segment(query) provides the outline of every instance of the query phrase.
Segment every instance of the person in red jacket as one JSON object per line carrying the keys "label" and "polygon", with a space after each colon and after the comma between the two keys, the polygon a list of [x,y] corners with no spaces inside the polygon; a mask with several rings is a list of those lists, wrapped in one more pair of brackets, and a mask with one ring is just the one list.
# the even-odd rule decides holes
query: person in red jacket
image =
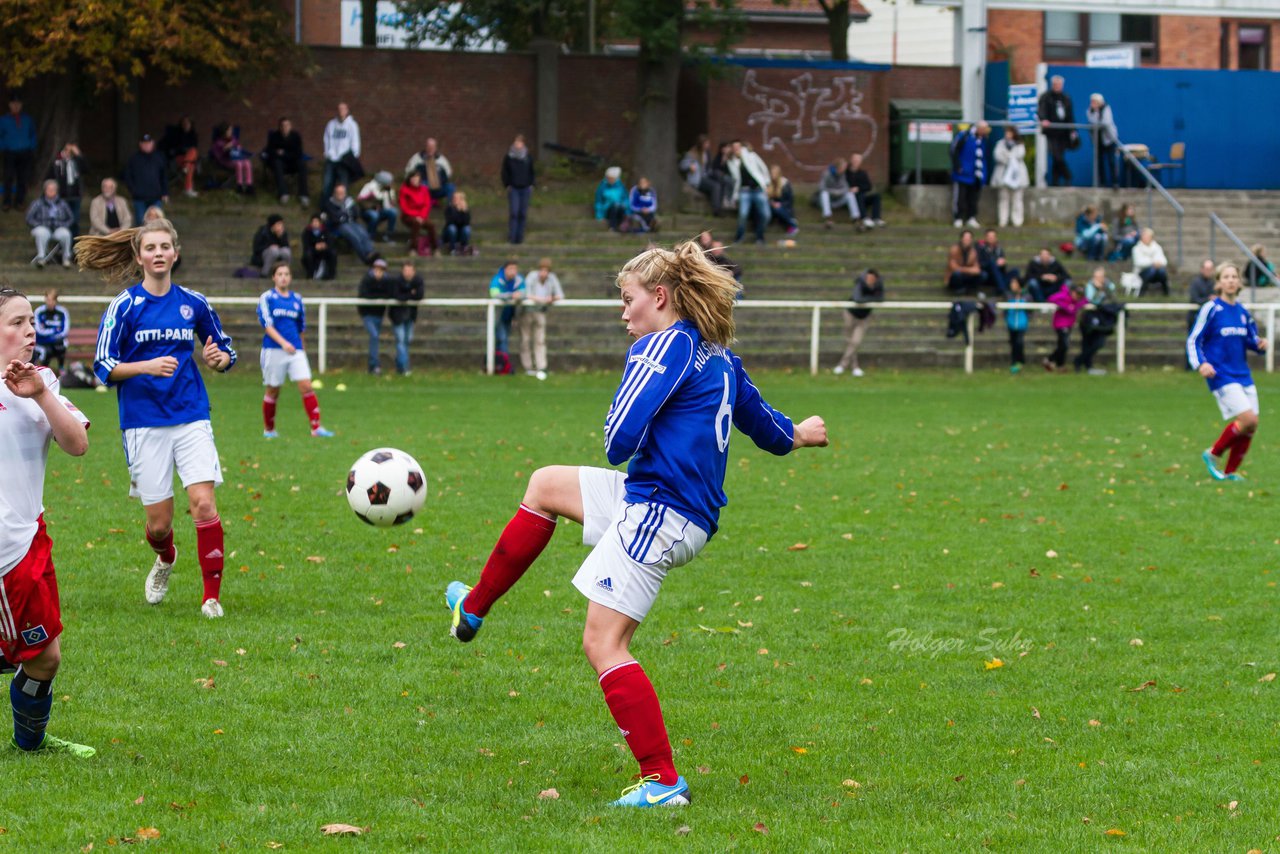
{"label": "person in red jacket", "polygon": [[399,189],[399,205],[402,218],[410,232],[410,249],[420,256],[429,256],[433,254],[437,246],[435,230],[428,220],[431,211],[432,201],[429,188],[423,183],[421,174],[413,171]]}

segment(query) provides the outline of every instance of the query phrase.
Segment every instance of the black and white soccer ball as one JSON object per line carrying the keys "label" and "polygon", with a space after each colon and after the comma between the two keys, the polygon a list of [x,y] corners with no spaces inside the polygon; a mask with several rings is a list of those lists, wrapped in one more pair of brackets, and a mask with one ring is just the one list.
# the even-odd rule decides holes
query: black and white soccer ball
{"label": "black and white soccer ball", "polygon": [[371,525],[386,527],[405,523],[423,508],[427,494],[427,484],[421,467],[411,455],[397,449],[379,448],[364,454],[352,466],[347,476],[346,493],[350,507],[361,520]]}

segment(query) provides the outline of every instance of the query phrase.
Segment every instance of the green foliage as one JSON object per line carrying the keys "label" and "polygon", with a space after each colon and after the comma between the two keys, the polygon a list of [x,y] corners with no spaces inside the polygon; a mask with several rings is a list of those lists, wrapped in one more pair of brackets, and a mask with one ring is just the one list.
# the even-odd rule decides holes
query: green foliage
{"label": "green foliage", "polygon": [[[525,50],[534,39],[548,38],[579,49],[585,49],[588,12],[586,0],[461,0],[401,0],[399,8],[411,33],[410,44],[430,39],[461,49],[496,39],[512,50]],[[600,0],[597,5],[598,22],[607,21],[610,0]]]}

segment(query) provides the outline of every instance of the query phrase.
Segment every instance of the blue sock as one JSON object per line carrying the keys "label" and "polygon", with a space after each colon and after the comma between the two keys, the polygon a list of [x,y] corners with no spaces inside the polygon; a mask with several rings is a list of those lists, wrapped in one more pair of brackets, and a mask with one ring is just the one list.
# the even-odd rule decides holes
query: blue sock
{"label": "blue sock", "polygon": [[18,747],[24,750],[35,750],[41,746],[49,719],[52,702],[51,690],[52,680],[42,681],[29,677],[20,666],[10,686],[10,693],[14,722],[14,740]]}

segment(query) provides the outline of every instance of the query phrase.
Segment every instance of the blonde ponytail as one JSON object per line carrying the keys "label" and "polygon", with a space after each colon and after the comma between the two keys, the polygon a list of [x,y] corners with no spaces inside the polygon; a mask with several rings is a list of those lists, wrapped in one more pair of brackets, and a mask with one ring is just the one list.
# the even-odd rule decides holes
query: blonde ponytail
{"label": "blonde ponytail", "polygon": [[82,236],[77,239],[74,252],[80,271],[100,271],[107,282],[119,285],[140,278],[142,271],[137,260],[140,251],[143,233],[162,231],[168,233],[173,241],[175,252],[180,250],[178,234],[171,222],[162,217],[133,228],[123,229],[108,235],[98,236]]}
{"label": "blonde ponytail", "polygon": [[655,247],[642,252],[624,265],[617,275],[617,284],[620,289],[628,276],[635,275],[646,289],[651,291],[659,285],[665,285],[670,292],[673,307],[679,317],[694,324],[705,341],[722,346],[729,346],[734,342],[735,328],[733,309],[738,293],[738,284],[728,272],[708,259],[704,251],[696,242],[687,241],[676,246],[673,251]]}

